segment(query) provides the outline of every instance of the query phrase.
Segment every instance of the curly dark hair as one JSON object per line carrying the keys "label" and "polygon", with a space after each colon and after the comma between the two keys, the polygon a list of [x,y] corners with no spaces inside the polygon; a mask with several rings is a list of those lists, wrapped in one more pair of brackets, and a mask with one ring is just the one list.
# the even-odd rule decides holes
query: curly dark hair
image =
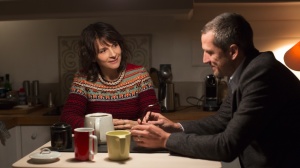
{"label": "curly dark hair", "polygon": [[82,31],[79,43],[79,59],[81,67],[81,73],[87,75],[87,80],[92,82],[96,82],[99,72],[101,75],[101,70],[99,66],[95,61],[98,52],[98,48],[96,40],[99,39],[100,42],[104,44],[111,43],[115,43],[119,44],[120,47],[122,52],[121,53],[121,62],[117,72],[119,72],[123,71],[126,68],[127,60],[130,55],[130,51],[124,40],[123,36],[111,25],[106,23],[101,22],[97,22],[89,25]]}

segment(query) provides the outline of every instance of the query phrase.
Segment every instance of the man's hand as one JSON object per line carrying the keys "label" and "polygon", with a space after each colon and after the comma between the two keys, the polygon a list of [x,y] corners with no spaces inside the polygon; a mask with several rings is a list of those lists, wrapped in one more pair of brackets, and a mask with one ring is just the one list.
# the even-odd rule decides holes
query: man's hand
{"label": "man's hand", "polygon": [[171,134],[166,132],[157,126],[156,126],[152,124],[145,124],[143,125],[137,125],[131,128],[131,134],[133,138],[133,139],[138,146],[140,146],[150,148],[165,148],[167,140]]}
{"label": "man's hand", "polygon": [[162,115],[162,114],[154,112],[151,113],[151,117],[149,112],[148,111],[144,118],[142,122],[139,119],[138,122],[140,124],[151,124],[155,125],[159,127],[165,131],[170,133],[175,132],[182,132],[182,128],[180,124],[179,123],[175,123],[170,120]]}

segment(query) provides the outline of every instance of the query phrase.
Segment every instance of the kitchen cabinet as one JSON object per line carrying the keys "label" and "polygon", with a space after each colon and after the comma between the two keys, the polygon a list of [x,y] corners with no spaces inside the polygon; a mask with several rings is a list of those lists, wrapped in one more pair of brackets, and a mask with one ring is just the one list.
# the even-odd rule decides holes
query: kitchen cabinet
{"label": "kitchen cabinet", "polygon": [[28,154],[37,148],[50,141],[50,126],[16,126],[8,130],[11,136],[10,138],[6,140],[6,143],[4,147],[1,143],[0,146],[0,168],[11,168],[11,165],[15,162]]}
{"label": "kitchen cabinet", "polygon": [[50,132],[50,126],[20,126],[21,128],[21,147],[22,145],[21,155],[22,157],[28,154],[34,150],[35,149],[50,141],[51,137]]}
{"label": "kitchen cabinet", "polygon": [[20,108],[16,107],[12,109],[4,110],[0,110],[0,119],[6,126],[11,136],[10,138],[6,140],[6,145],[4,146],[0,143],[0,168],[11,168],[12,164],[18,160],[25,156],[31,152],[35,149],[50,141],[50,126],[54,123],[59,122],[59,116],[43,115],[50,110],[42,106],[35,106],[37,107]]}
{"label": "kitchen cabinet", "polygon": [[10,129],[9,130],[10,136],[11,134],[10,138],[6,139],[6,141],[5,146],[1,144],[0,145],[0,168],[11,168],[11,165],[16,161],[20,159],[21,159],[21,149],[20,127],[17,126]]}

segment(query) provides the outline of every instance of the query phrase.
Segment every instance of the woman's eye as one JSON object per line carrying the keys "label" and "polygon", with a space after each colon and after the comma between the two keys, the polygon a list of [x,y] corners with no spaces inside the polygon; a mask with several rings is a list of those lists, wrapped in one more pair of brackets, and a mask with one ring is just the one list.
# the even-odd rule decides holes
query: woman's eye
{"label": "woman's eye", "polygon": [[103,49],[99,50],[99,52],[100,54],[105,52],[106,50],[107,49]]}
{"label": "woman's eye", "polygon": [[117,47],[118,45],[118,43],[113,43],[113,47]]}

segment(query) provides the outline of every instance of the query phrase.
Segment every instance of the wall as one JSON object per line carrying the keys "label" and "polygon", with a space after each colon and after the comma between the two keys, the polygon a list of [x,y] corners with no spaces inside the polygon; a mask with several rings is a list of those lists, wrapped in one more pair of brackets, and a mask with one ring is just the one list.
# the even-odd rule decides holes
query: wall
{"label": "wall", "polygon": [[[58,64],[58,36],[78,36],[81,30],[90,23],[97,21],[104,21],[112,24],[123,34],[152,34],[152,66],[159,69],[159,64],[167,63],[172,64],[173,79],[175,83],[175,90],[180,94],[182,106],[187,104],[185,100],[187,96],[201,97],[202,93],[202,83],[205,76],[211,72],[210,67],[201,65],[200,43],[197,48],[197,41],[200,40],[200,30],[205,22],[221,12],[228,11],[234,11],[242,14],[249,20],[253,27],[255,36],[254,40],[260,50],[275,50],[284,43],[292,44],[300,40],[300,15],[297,9],[299,9],[299,3],[285,5],[249,5],[207,4],[195,5],[193,17],[189,20],[177,20],[170,16],[121,16],[94,18],[84,18],[40,20],[4,21],[0,21],[0,76],[8,72],[11,76],[11,80],[13,83],[13,88],[17,90],[21,87],[24,80],[39,80],[41,85],[41,99],[45,103],[49,91],[53,91],[57,97],[58,94],[57,87],[59,87]],[[193,51],[200,52],[195,54]]]}

